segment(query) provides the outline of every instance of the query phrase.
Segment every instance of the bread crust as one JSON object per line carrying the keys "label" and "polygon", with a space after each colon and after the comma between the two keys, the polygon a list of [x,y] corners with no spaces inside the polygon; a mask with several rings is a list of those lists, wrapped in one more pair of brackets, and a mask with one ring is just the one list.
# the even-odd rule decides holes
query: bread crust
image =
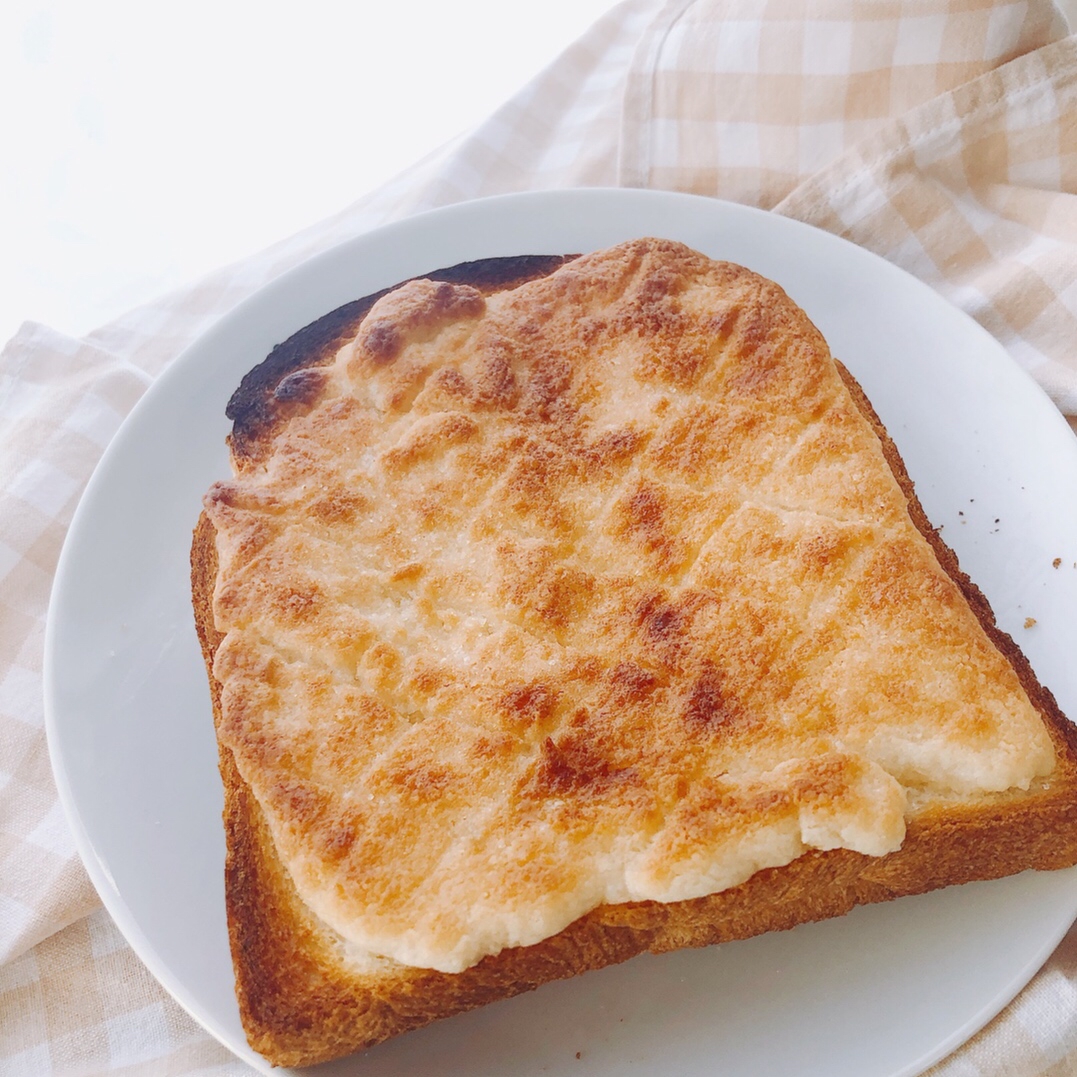
{"label": "bread crust", "polygon": [[[784,867],[761,870],[741,885],[698,899],[666,903],[638,902],[598,907],[556,935],[532,946],[504,950],[457,974],[395,965],[391,973],[358,974],[341,958],[339,938],[307,909],[278,858],[262,809],[240,775],[230,749],[221,745],[220,767],[225,793],[226,903],[240,1014],[252,1047],[276,1065],[306,1065],[339,1057],[435,1020],[649,951],[654,953],[739,939],[843,914],[856,906],[970,881],[1000,877],[1028,869],[1055,869],[1077,863],[1077,735],[1010,637],[998,629],[990,607],[924,514],[898,451],[854,378],[838,367],[857,407],[878,434],[887,461],[907,500],[912,519],[970,605],[993,644],[1007,657],[1050,733],[1057,755],[1057,769],[1026,792],[1003,793],[969,804],[936,805],[911,817],[901,849],[877,858],[842,849],[807,852]],[[235,424],[231,444],[239,469],[257,463],[290,413],[291,402],[276,391],[285,378],[307,367],[324,364],[353,332],[380,293],[337,310],[289,340],[246,377],[228,407]],[[221,715],[220,685],[213,676],[213,660],[221,640],[211,610],[218,565],[214,527],[204,513],[194,532],[191,560],[194,613],[218,723]],[[444,270],[430,277],[465,282],[489,291],[551,272],[564,258],[498,260]]]}

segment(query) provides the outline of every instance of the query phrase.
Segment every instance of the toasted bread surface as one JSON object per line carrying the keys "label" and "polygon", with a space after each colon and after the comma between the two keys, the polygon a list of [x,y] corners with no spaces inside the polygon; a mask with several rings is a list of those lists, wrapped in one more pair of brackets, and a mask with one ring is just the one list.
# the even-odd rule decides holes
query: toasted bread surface
{"label": "toasted bread surface", "polygon": [[195,608],[215,697],[229,840],[229,913],[240,1003],[253,1044],[275,1062],[329,1058],[452,1012],[636,954],[747,936],[847,911],[853,904],[1075,860],[1073,731],[924,516],[897,453],[863,394],[800,311],[770,282],[670,243],[643,241],[567,263],[518,288],[415,281],[384,295],[312,357],[249,378],[246,419],[232,439],[238,477],[211,490],[193,549]]}

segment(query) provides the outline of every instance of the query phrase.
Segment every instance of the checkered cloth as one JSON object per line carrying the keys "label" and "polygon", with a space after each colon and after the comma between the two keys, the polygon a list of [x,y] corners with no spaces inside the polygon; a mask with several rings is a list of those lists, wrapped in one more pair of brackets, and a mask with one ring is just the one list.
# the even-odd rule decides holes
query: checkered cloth
{"label": "checkered cloth", "polygon": [[[80,341],[28,323],[3,350],[0,367],[0,1075],[89,1074],[245,1074],[251,1072],[195,1025],[143,969],[102,909],[77,857],[53,787],[43,730],[41,671],[45,612],[54,566],[77,500],[106,443],[147,385],[187,344],[245,295],[310,255],[393,218],[454,201],[517,190],[585,185],[649,186],[718,196],[772,209],[844,236],[911,271],[981,322],[1046,389],[1066,415],[1077,416],[1077,46],[1058,10],[1046,0],[1001,3],[977,0],[626,0],[479,128],[350,208],[261,254],[131,313]],[[1077,1074],[1077,930],[1002,1015],[931,1073],[953,1077]]]}

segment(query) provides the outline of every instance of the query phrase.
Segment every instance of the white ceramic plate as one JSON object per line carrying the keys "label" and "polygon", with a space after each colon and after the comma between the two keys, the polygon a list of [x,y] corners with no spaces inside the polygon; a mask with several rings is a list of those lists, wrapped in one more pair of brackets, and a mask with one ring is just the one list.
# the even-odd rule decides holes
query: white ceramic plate
{"label": "white ceramic plate", "polygon": [[[1077,643],[1070,613],[1077,603],[1077,449],[1068,428],[1046,397],[985,332],[914,279],[856,247],[787,219],[711,200],[655,192],[589,190],[519,195],[462,205],[395,224],[330,251],[266,287],[199,340],[150,389],[111,444],[78,509],[58,569],[46,640],[46,721],[58,784],[88,870],[112,916],[148,967],[199,1022],[257,1069],[270,1070],[245,1044],[234,1001],[223,905],[221,807],[209,698],[188,601],[188,546],[204,489],[227,472],[225,403],[245,372],[294,331],[337,305],[421,272],[484,256],[585,251],[647,233],[682,240],[713,256],[739,261],[777,280],[804,307],[863,385],[898,443],[928,511],[1069,714],[1077,714],[1077,677],[1066,661]],[[429,1027],[318,1072],[374,1075],[691,1074],[881,1077],[915,1074],[956,1046],[999,1010],[1044,961],[1077,914],[1077,875],[1071,871],[1023,876],[858,910],[843,919],[708,950],[642,958]]]}

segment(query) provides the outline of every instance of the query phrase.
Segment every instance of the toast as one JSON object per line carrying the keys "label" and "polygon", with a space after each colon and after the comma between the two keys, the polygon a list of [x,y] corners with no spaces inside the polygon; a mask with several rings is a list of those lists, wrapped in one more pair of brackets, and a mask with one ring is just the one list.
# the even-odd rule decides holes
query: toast
{"label": "toast", "polygon": [[897,450],[862,391],[805,316],[772,281],[669,242],[646,239],[580,257],[497,259],[439,271],[339,309],[293,336],[246,376],[229,404],[234,477],[209,491],[192,546],[192,601],[211,688],[225,795],[227,913],[241,1015],[252,1047],[278,1066],[324,1062],[448,1015],[638,955],[745,938],[936,887],[1077,863],[1077,737],[924,514]]}

